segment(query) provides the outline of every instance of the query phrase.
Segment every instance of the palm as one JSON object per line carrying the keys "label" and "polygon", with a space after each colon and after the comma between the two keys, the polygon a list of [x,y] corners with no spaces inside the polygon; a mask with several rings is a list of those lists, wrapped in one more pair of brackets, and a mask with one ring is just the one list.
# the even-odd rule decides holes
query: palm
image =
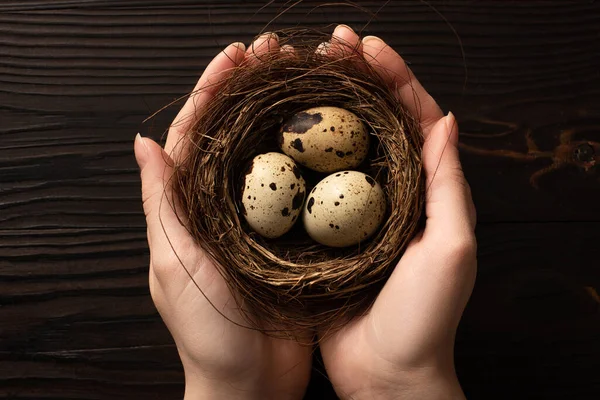
{"label": "palm", "polygon": [[[272,390],[279,393],[302,393],[307,379],[307,366],[310,358],[310,348],[303,347],[292,341],[274,339],[254,330],[243,327],[247,324],[238,310],[234,299],[226,283],[213,264],[195,244],[185,254],[185,258],[176,259],[186,264],[193,280],[183,268],[163,263],[161,259],[152,262],[150,283],[152,295],[159,311],[174,337],[184,365],[210,366],[206,369],[196,371],[214,380],[243,387],[249,382],[262,386],[269,385]],[[169,270],[169,281],[164,283],[154,275],[166,274]],[[192,238],[177,238],[176,243],[190,243]],[[166,253],[166,259],[175,260]],[[203,285],[200,291],[196,283]]]}
{"label": "palm", "polygon": [[[455,252],[470,251],[465,243],[465,249],[452,249],[452,254],[441,251],[435,238],[422,237],[417,239],[411,244],[368,314],[354,321],[321,343],[325,363],[333,384],[343,393],[355,393],[365,386],[375,387],[385,384],[386,376],[400,372],[410,373],[435,363],[442,369],[451,369],[454,333],[474,281],[474,254],[470,255],[473,265],[466,267],[462,263],[448,263],[448,258],[457,256]],[[367,382],[355,377],[364,377],[371,380]],[[383,372],[379,375],[373,374],[373,371]]]}

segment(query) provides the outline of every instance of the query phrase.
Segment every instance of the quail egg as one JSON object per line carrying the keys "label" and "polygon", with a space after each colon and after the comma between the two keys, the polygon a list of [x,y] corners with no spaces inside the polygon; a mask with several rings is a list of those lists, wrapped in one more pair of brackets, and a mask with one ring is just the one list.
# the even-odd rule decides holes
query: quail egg
{"label": "quail egg", "polygon": [[281,128],[279,136],[279,145],[283,152],[291,157],[299,163],[315,171],[329,173],[341,170],[354,168],[363,162],[367,155],[369,148],[369,135],[365,124],[354,114],[344,109],[335,107],[315,107],[295,114],[285,121]]}
{"label": "quail egg", "polygon": [[283,154],[271,152],[256,156],[252,161],[244,179],[244,184],[242,192],[241,210],[247,222],[254,231],[267,238],[277,238],[290,230],[298,218],[304,202],[306,189],[305,182],[294,160]]}
{"label": "quail egg", "polygon": [[305,228],[310,237],[321,244],[333,247],[344,247],[354,245],[367,239],[376,232],[383,220],[386,209],[386,202],[385,195],[380,185],[371,177],[363,173],[355,171],[343,171],[329,175],[317,184],[310,193],[303,212],[303,220]]}

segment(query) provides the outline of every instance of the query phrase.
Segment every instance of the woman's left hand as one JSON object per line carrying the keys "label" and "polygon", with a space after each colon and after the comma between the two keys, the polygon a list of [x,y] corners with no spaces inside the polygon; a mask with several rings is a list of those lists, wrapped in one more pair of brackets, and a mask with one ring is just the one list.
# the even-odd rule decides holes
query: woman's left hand
{"label": "woman's left hand", "polygon": [[137,137],[135,143],[135,155],[141,171],[143,208],[146,216],[150,258],[149,279],[151,295],[158,310],[174,339],[185,370],[186,388],[185,399],[301,399],[305,391],[310,375],[312,348],[300,345],[292,340],[280,340],[269,337],[260,332],[240,326],[246,324],[237,307],[232,293],[214,263],[193,239],[176,213],[171,207],[173,201],[170,183],[173,172],[173,159],[177,159],[186,150],[185,135],[194,119],[195,113],[207,104],[219,89],[219,85],[244,59],[255,58],[257,53],[280,50],[277,37],[266,34],[257,39],[249,52],[240,42],[230,45],[209,64],[193,92],[171,126],[164,149],[148,138]]}

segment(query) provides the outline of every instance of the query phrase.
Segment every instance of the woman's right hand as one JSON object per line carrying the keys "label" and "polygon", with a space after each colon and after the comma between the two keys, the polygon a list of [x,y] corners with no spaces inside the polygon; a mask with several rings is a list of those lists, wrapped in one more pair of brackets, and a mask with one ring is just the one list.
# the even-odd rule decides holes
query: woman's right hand
{"label": "woman's right hand", "polygon": [[411,242],[368,314],[355,320],[331,336],[325,336],[320,343],[326,369],[337,393],[342,399],[460,399],[464,397],[455,373],[453,355],[455,334],[463,311],[472,291],[476,274],[476,242],[474,232],[476,217],[469,187],[462,172],[457,149],[458,127],[453,115],[444,116],[433,98],[424,90],[400,56],[380,39],[375,37],[365,37],[360,43],[358,36],[349,28],[340,25],[334,32],[332,44],[356,46],[362,51],[363,56],[386,81],[397,97],[415,117],[419,118],[425,137],[422,155],[426,177],[426,225],[424,231]]}

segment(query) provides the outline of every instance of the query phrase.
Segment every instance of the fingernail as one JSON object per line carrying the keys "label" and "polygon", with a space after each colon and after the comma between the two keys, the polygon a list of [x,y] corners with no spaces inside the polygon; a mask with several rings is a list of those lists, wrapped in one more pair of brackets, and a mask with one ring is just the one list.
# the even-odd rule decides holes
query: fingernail
{"label": "fingernail", "polygon": [[246,50],[246,47],[244,43],[240,42],[236,42],[231,44],[231,45],[237,47],[239,50],[244,51]]}
{"label": "fingernail", "polygon": [[319,45],[315,51],[315,53],[322,55],[326,55],[329,48],[330,48],[331,44],[330,42],[324,42],[320,44]]}
{"label": "fingernail", "polygon": [[456,146],[458,142],[458,129],[456,119],[453,113],[449,111],[445,119],[447,131],[451,140]]}
{"label": "fingernail", "polygon": [[371,36],[365,36],[362,40],[363,43],[366,44],[371,41],[376,41],[382,44],[383,40],[376,36],[369,35]]}
{"label": "fingernail", "polygon": [[450,111],[449,111],[446,117],[446,126],[448,131],[452,131],[453,130],[455,125],[456,125],[456,120],[454,114]]}
{"label": "fingernail", "polygon": [[345,24],[338,24],[334,30],[333,34],[335,34],[340,29],[341,29],[345,28],[353,32],[355,31],[349,26]]}
{"label": "fingernail", "polygon": [[261,38],[270,39],[272,38],[278,41],[279,39],[278,35],[276,33],[270,32],[265,32],[258,37]]}
{"label": "fingernail", "polygon": [[294,53],[295,50],[293,46],[291,45],[286,45],[288,44],[284,45],[280,48],[280,50],[281,52]]}
{"label": "fingernail", "polygon": [[140,169],[143,169],[147,162],[148,161],[149,151],[148,147],[145,141],[138,132],[135,138],[134,145],[134,151],[136,160]]}

